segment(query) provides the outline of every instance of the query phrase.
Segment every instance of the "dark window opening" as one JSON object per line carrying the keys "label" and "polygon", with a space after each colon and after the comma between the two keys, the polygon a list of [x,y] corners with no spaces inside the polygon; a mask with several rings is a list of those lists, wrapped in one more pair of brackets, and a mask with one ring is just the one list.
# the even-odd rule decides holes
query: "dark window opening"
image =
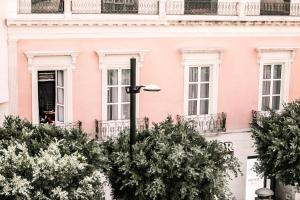
{"label": "dark window opening", "polygon": [[260,9],[260,15],[290,15],[290,0],[261,0]]}
{"label": "dark window opening", "polygon": [[120,14],[124,13],[128,14],[133,13],[138,13],[138,1],[136,0],[102,0],[102,13],[111,13]]}
{"label": "dark window opening", "polygon": [[34,13],[63,13],[64,11],[64,0],[31,0],[31,12]]}
{"label": "dark window opening", "polygon": [[56,99],[55,90],[55,71],[41,71],[43,72],[38,72],[38,95],[39,111],[39,115],[40,123],[54,123],[55,121],[55,97]]}
{"label": "dark window opening", "polygon": [[185,14],[205,15],[212,15],[217,14],[218,6],[218,0],[185,0]]}

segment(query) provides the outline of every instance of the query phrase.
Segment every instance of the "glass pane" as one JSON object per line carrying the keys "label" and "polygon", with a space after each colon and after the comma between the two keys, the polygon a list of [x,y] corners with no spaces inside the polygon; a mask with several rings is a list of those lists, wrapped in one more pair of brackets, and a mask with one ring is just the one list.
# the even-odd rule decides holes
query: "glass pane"
{"label": "glass pane", "polygon": [[273,81],[273,94],[280,94],[281,86],[281,81]]}
{"label": "glass pane", "polygon": [[188,102],[188,115],[197,115],[197,101],[196,100],[192,100]]}
{"label": "glass pane", "polygon": [[122,102],[129,102],[130,100],[130,94],[128,93],[126,93],[126,91],[125,87],[122,87],[121,90],[121,94]]}
{"label": "glass pane", "polygon": [[117,85],[118,83],[118,70],[108,70],[107,75],[107,81],[108,85]]}
{"label": "glass pane", "polygon": [[276,79],[281,79],[281,72],[282,66],[280,65],[275,65],[274,67],[274,71],[273,78]]}
{"label": "glass pane", "polygon": [[57,120],[60,122],[64,122],[64,107],[62,106],[57,106]]}
{"label": "glass pane", "polygon": [[197,98],[198,94],[198,85],[196,84],[189,84],[189,99],[192,99]]}
{"label": "glass pane", "polygon": [[64,81],[63,72],[64,71],[61,70],[57,71],[57,86],[63,87],[64,85]]}
{"label": "glass pane", "polygon": [[116,87],[109,87],[107,91],[108,92],[107,97],[107,103],[117,103],[118,99],[118,88]]}
{"label": "glass pane", "polygon": [[263,95],[267,95],[270,94],[270,89],[271,81],[263,81],[263,88],[262,93]]}
{"label": "glass pane", "polygon": [[63,105],[64,103],[64,89],[60,88],[57,88],[57,103]]}
{"label": "glass pane", "polygon": [[117,120],[118,118],[118,106],[116,105],[108,105],[107,108],[107,119],[110,120]]}
{"label": "glass pane", "polygon": [[123,69],[122,72],[122,80],[121,83],[122,81],[122,85],[130,85],[130,69]]}
{"label": "glass pane", "polygon": [[121,119],[129,119],[130,115],[130,104],[123,104],[121,108]]}
{"label": "glass pane", "polygon": [[262,97],[262,106],[261,110],[263,111],[267,111],[269,107],[270,101],[270,97],[269,96],[267,97]]}
{"label": "glass pane", "polygon": [[196,67],[190,67],[189,74],[189,82],[198,82],[198,68]]}
{"label": "glass pane", "polygon": [[280,96],[273,96],[272,99],[272,109],[277,110],[279,110],[280,104]]}
{"label": "glass pane", "polygon": [[201,80],[202,82],[207,81],[209,81],[210,72],[209,67],[201,67]]}
{"label": "glass pane", "polygon": [[266,79],[270,79],[271,77],[271,65],[264,65],[263,74],[263,78]]}
{"label": "glass pane", "polygon": [[209,98],[209,84],[207,83],[202,83],[200,89],[200,98]]}
{"label": "glass pane", "polygon": [[209,100],[200,100],[200,115],[208,114],[209,106]]}

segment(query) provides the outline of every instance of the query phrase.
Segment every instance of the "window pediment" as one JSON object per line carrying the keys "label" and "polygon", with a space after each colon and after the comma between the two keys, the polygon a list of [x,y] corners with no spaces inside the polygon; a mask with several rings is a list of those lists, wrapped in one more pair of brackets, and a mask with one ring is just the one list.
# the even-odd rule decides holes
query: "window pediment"
{"label": "window pediment", "polygon": [[98,50],[96,52],[99,58],[99,69],[109,68],[107,67],[112,66],[121,65],[125,67],[129,67],[130,65],[130,59],[132,58],[136,58],[137,65],[138,67],[142,67],[143,59],[144,61],[144,56],[147,52],[147,50]]}

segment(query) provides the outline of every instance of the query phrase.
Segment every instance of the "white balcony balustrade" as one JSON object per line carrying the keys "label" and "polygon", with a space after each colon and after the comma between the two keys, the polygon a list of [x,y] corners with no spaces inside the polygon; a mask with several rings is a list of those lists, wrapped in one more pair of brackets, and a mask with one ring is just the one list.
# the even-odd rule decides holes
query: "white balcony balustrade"
{"label": "white balcony balustrade", "polygon": [[[114,138],[116,137],[123,131],[129,130],[130,126],[130,121],[128,120],[114,120],[110,121],[106,120],[95,120],[95,126],[96,138],[97,138],[102,141],[108,138]],[[149,128],[149,119],[145,117],[146,118],[141,119],[137,119],[136,126],[137,124],[137,130],[141,131]]]}
{"label": "white balcony balustrade", "polygon": [[222,112],[223,113],[205,115],[191,116],[179,116],[178,120],[182,120],[186,121],[191,122],[191,124],[199,133],[200,134],[204,134],[209,133],[207,134],[214,133],[225,132],[226,130],[226,117],[227,117],[226,113]]}

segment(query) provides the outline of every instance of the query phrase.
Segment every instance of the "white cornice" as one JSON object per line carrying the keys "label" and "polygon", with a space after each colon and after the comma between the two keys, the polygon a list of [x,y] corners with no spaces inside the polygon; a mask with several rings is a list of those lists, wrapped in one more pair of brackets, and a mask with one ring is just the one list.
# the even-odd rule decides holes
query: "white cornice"
{"label": "white cornice", "polygon": [[[289,53],[289,57],[285,59],[287,59],[291,62],[293,62],[296,52],[296,50],[300,48],[299,46],[258,46],[260,47],[256,47],[256,51],[258,55],[257,57],[257,61],[259,64],[262,58],[263,54],[268,53],[278,53],[282,52],[282,53],[286,52]],[[283,58],[278,58],[281,59]]]}
{"label": "white cornice", "polygon": [[181,48],[180,51],[182,54],[186,54],[188,53],[192,54],[207,53],[217,53],[221,54],[224,50],[224,48],[216,47],[202,47],[196,48],[198,47],[195,47],[191,48]]}
{"label": "white cornice", "polygon": [[[145,53],[149,51],[147,50],[135,50],[129,49],[125,50],[115,49],[110,50],[108,49],[103,49],[101,50],[97,50],[96,52],[99,58],[99,69],[103,69],[101,68],[105,67],[105,58],[108,56],[126,56],[133,57],[137,58],[138,65],[141,66],[142,66],[142,61],[143,63]],[[115,62],[117,63],[118,61],[116,60]]]}
{"label": "white cornice", "polygon": [[29,69],[31,69],[33,64],[33,59],[36,57],[41,57],[58,56],[70,56],[72,60],[71,67],[74,68],[76,63],[76,60],[79,54],[79,51],[76,51],[67,50],[63,51],[28,51],[24,52],[27,57],[28,61],[28,65]]}

